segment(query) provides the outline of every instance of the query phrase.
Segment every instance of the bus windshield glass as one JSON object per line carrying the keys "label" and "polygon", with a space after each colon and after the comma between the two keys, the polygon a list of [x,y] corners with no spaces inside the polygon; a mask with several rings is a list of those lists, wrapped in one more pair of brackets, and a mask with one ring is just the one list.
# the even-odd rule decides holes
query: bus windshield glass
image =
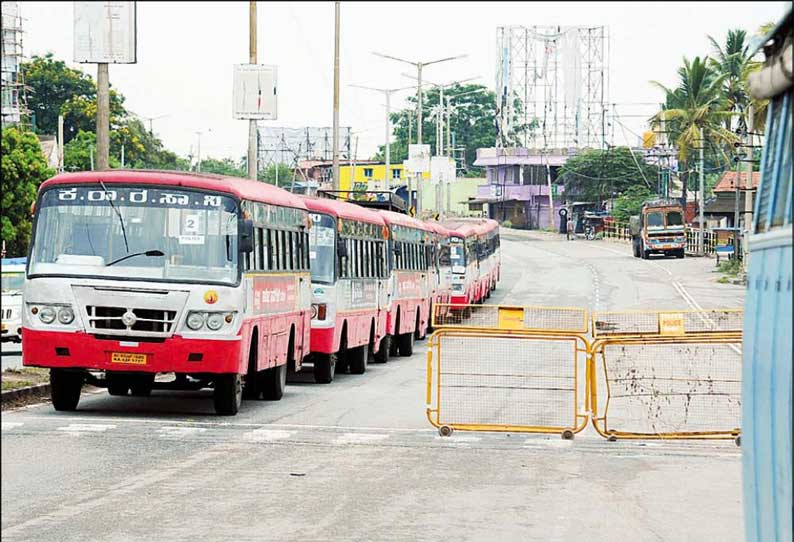
{"label": "bus windshield glass", "polygon": [[453,239],[450,243],[450,261],[453,273],[461,273],[465,272],[466,261],[465,254],[465,248],[462,241],[456,241]]}
{"label": "bus windshield glass", "polygon": [[19,292],[22,290],[24,282],[24,273],[2,273],[2,293],[12,293]]}
{"label": "bus windshield glass", "polygon": [[[37,221],[29,271],[30,275],[61,275],[109,278],[133,278],[143,280],[177,282],[214,282],[236,284],[238,280],[238,206],[232,198],[222,195],[168,187],[108,186],[107,190],[99,184],[73,186],[58,186],[46,191],[37,210]],[[107,265],[128,255],[145,252],[123,260],[113,266]]]}
{"label": "bus windshield glass", "polygon": [[309,232],[310,258],[310,265],[312,282],[333,284],[335,276],[335,240],[336,230],[334,218],[328,215],[311,213],[312,227]]}

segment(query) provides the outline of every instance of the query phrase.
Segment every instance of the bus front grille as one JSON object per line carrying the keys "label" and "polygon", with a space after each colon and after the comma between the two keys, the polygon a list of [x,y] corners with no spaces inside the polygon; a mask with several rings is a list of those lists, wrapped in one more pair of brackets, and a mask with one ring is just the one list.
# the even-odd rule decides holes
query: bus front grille
{"label": "bus front grille", "polygon": [[[164,334],[169,334],[173,333],[176,319],[177,311],[143,308],[96,306],[88,305],[86,309],[89,322],[89,331],[99,331],[138,332]],[[134,315],[133,319],[128,315]]]}

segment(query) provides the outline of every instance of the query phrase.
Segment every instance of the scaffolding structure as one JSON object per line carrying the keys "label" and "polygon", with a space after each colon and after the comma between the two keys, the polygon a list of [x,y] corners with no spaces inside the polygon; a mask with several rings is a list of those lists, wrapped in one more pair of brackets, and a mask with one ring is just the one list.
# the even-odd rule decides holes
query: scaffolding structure
{"label": "scaffolding structure", "polygon": [[23,30],[19,2],[2,1],[2,68],[1,72],[2,82],[2,127],[20,124],[29,114],[27,107],[24,80],[20,70],[20,65],[23,60]]}
{"label": "scaffolding structure", "polygon": [[[282,164],[297,168],[299,162],[307,160],[328,161],[333,159],[333,129],[329,127],[313,127],[293,128],[261,126],[258,129],[258,162],[259,170],[263,170],[269,166],[276,164]],[[339,160],[351,160],[351,127],[340,127],[340,143]]]}
{"label": "scaffolding structure", "polygon": [[497,103],[497,147],[521,146],[530,148],[557,149],[605,148],[608,105],[609,40],[607,27],[565,26],[502,26],[497,28],[497,62],[496,81]]}

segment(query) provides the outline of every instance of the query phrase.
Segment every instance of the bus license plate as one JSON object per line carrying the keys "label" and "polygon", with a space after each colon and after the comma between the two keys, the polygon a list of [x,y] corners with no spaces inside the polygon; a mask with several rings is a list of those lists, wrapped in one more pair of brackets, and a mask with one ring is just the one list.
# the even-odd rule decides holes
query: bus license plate
{"label": "bus license plate", "polygon": [[145,365],[147,361],[147,354],[129,353],[111,353],[111,363],[129,364],[140,365]]}

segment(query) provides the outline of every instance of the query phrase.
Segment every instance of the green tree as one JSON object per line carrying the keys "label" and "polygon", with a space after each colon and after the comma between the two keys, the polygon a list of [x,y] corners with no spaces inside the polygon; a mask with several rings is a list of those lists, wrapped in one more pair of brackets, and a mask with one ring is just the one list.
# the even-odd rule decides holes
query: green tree
{"label": "green tree", "polygon": [[263,169],[265,170],[258,171],[258,180],[270,184],[276,185],[283,188],[288,187],[292,183],[293,172],[292,168],[284,164],[272,164]]}
{"label": "green tree", "polygon": [[9,127],[2,130],[2,215],[1,219],[2,237],[6,244],[6,250],[9,255],[21,256],[26,255],[31,233],[30,211],[40,184],[55,173],[49,168],[37,137],[31,132],[22,132],[14,127]]}
{"label": "green tree", "polygon": [[640,211],[643,203],[647,200],[652,198],[654,194],[644,185],[635,185],[630,187],[619,197],[615,201],[613,205],[612,214],[618,222],[628,222],[630,216],[637,215]]}
{"label": "green tree", "polygon": [[[481,85],[468,84],[454,86],[445,90],[445,98],[450,97],[455,110],[450,119],[450,125],[456,147],[465,147],[465,169],[472,170],[477,148],[493,146],[496,138],[496,94]],[[408,158],[409,116],[411,127],[411,142],[415,142],[417,137],[416,114],[417,96],[411,96],[406,99],[411,105],[407,108],[391,114],[393,139],[390,150],[392,163],[400,163]],[[432,110],[439,102],[439,89],[431,88],[423,93],[423,143],[431,145],[431,152],[435,153],[436,145],[436,122],[434,117],[430,117]],[[372,159],[383,160],[385,156],[385,146],[380,146],[379,151]],[[480,168],[473,168],[480,175]],[[463,94],[459,99],[454,97]]]}
{"label": "green tree", "polygon": [[745,74],[749,60],[749,43],[746,32],[740,29],[728,30],[725,46],[721,46],[713,37],[707,36],[713,48],[714,57],[709,58],[710,67],[717,73],[724,76],[722,90],[729,109],[735,115],[725,118],[725,128],[732,131],[738,129],[742,131],[746,129],[746,111],[749,101],[749,94],[745,85]]}
{"label": "green tree", "polygon": [[634,153],[627,147],[615,147],[607,150],[593,149],[587,150],[568,159],[559,171],[559,178],[565,183],[565,193],[585,201],[600,202],[620,194],[634,186],[642,186],[647,190],[656,189],[658,168],[645,162],[641,153]]}
{"label": "green tree", "polygon": [[239,177],[247,177],[247,172],[241,165],[230,158],[217,159],[211,158],[201,159],[201,173],[211,173],[221,175]]}
{"label": "green tree", "polygon": [[677,88],[671,89],[657,82],[651,81],[666,94],[665,108],[651,118],[652,128],[658,129],[664,119],[671,140],[678,149],[679,159],[683,166],[680,176],[682,181],[682,205],[686,204],[688,186],[691,173],[690,165],[701,145],[706,146],[711,143],[726,165],[730,162],[727,150],[733,142],[738,141],[738,137],[723,126],[725,122],[732,114],[729,104],[722,91],[727,75],[717,73],[710,65],[708,57],[695,57],[691,62],[684,57],[684,65],[678,69],[679,83]]}
{"label": "green tree", "polygon": [[[90,171],[96,162],[96,135],[93,131],[80,130],[74,138],[64,145],[64,169],[67,172],[80,171]],[[111,169],[120,167],[120,161],[114,154],[110,154],[109,160]]]}

